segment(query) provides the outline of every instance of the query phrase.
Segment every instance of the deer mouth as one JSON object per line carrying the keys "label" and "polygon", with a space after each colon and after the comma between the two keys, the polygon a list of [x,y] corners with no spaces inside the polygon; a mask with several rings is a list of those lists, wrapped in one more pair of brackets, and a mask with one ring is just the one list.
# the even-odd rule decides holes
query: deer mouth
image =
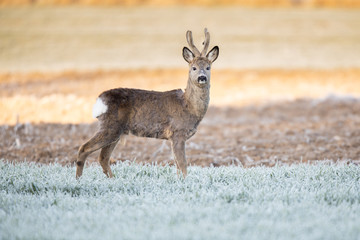
{"label": "deer mouth", "polygon": [[206,84],[207,82],[207,77],[205,76],[199,76],[198,79],[198,83],[201,84]]}

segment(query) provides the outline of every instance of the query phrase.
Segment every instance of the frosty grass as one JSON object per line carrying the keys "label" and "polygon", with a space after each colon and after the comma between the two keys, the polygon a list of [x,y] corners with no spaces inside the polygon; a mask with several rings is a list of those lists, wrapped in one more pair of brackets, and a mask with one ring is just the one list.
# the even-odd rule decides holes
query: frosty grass
{"label": "frosty grass", "polygon": [[271,168],[261,167],[246,169],[239,167],[228,167],[210,168],[190,167],[188,177],[184,180],[177,178],[175,167],[120,163],[112,167],[115,178],[107,179],[98,164],[86,166],[83,175],[79,181],[75,180],[75,168],[56,165],[39,165],[24,163],[12,165],[0,159],[0,239],[360,239],[360,167],[355,165],[330,164],[281,166]]}

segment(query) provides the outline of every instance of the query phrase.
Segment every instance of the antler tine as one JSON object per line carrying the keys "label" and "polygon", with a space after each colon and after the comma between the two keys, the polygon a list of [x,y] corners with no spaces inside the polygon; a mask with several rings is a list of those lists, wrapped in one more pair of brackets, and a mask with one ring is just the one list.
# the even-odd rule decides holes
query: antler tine
{"label": "antler tine", "polygon": [[193,42],[192,33],[191,31],[187,31],[186,35],[187,41],[189,45],[195,56],[199,56],[201,55],[199,51],[195,46]]}
{"label": "antler tine", "polygon": [[201,53],[201,56],[206,56],[207,51],[209,46],[210,40],[210,35],[208,31],[207,32],[207,28],[205,28],[204,31],[205,35],[205,39],[203,43],[204,47]]}

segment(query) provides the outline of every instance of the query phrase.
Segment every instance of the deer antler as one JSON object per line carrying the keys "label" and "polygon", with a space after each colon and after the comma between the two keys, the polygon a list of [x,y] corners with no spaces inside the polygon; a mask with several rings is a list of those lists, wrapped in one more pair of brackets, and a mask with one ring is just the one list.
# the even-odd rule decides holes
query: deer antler
{"label": "deer antler", "polygon": [[186,35],[187,41],[189,45],[195,56],[196,57],[200,56],[201,55],[199,51],[195,46],[193,42],[192,33],[191,31],[187,31]]}
{"label": "deer antler", "polygon": [[205,39],[203,43],[204,47],[201,53],[201,56],[204,57],[205,57],[209,46],[210,40],[210,35],[208,31],[207,32],[207,28],[205,28],[204,31],[205,35]]}

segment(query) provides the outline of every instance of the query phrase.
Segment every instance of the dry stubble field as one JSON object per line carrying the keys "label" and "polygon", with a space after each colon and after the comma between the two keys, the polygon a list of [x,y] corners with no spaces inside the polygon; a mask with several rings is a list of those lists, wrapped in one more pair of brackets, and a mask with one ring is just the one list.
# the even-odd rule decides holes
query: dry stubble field
{"label": "dry stubble field", "polygon": [[[239,164],[246,166],[285,164],[312,161],[342,161],[360,163],[360,72],[358,16],[357,11],[333,10],[298,10],[208,9],[174,9],[170,10],[137,8],[129,10],[119,9],[33,8],[1,9],[0,29],[1,37],[0,112],[0,158],[13,162],[29,161],[45,163],[56,162],[66,165],[73,164],[78,147],[96,131],[96,122],[91,117],[91,109],[98,94],[104,90],[116,87],[130,87],[163,90],[186,87],[187,67],[179,52],[185,41],[185,30],[192,27],[191,15],[202,25],[207,25],[214,37],[212,43],[219,43],[221,51],[219,60],[213,66],[211,97],[211,106],[196,135],[187,142],[187,155],[189,164],[201,166]],[[119,144],[113,155],[113,161],[157,162],[161,164],[172,163],[169,144],[160,140],[137,138],[129,136],[123,145]],[[175,20],[185,14],[186,18],[183,23]],[[97,161],[95,153],[89,158],[89,162]],[[168,28],[168,21],[174,22],[176,27]],[[199,32],[202,27],[196,26],[194,30]],[[249,26],[249,16],[253,22]]]}

